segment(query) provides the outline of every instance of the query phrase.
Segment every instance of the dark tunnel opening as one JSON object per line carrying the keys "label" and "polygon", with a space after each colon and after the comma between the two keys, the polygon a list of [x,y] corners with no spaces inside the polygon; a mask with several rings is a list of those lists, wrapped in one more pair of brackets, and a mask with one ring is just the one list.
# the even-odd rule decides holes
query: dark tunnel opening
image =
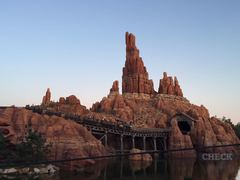
{"label": "dark tunnel opening", "polygon": [[191,128],[188,122],[186,121],[179,121],[178,124],[179,128],[182,133],[182,134],[186,135],[187,134],[191,131]]}

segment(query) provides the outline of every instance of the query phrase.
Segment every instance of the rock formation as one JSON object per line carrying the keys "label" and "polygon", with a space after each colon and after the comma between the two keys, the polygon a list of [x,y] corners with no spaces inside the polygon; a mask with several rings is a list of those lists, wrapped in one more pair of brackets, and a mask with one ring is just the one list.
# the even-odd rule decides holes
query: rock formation
{"label": "rock formation", "polygon": [[42,105],[49,105],[51,101],[51,93],[49,87],[46,92],[46,93],[45,97],[44,95],[42,101]]}
{"label": "rock formation", "polygon": [[144,64],[141,57],[139,55],[139,51],[136,46],[135,43],[135,36],[132,34],[127,32],[126,35],[126,58],[125,67],[123,68],[122,83],[122,93],[136,93],[153,94],[154,92],[153,85],[153,81],[149,80],[148,73]]}
{"label": "rock formation", "polygon": [[113,93],[119,94],[119,83],[116,79],[116,81],[114,81],[111,89],[110,90],[110,94]]}
{"label": "rock formation", "polygon": [[[13,143],[16,143],[23,138],[29,127],[30,128],[37,132],[39,132],[46,138],[47,142],[52,144],[51,152],[48,157],[52,160],[58,160],[76,158],[90,156],[96,156],[105,155],[106,151],[104,147],[99,140],[98,140],[83,126],[72,121],[66,120],[60,117],[54,116],[40,115],[31,111],[22,108],[9,108],[5,109],[0,109],[0,130],[4,129],[8,129],[8,134],[4,135]],[[93,159],[81,162],[77,162],[83,165],[90,164],[94,163]]]}
{"label": "rock formation", "polygon": [[174,80],[175,84],[174,88],[174,92],[176,96],[180,96],[183,97],[183,93],[181,88],[180,87],[179,83],[177,79],[177,77],[175,77]]}
{"label": "rock formation", "polygon": [[[58,111],[66,113],[73,113],[78,115],[82,115],[88,113],[88,111],[86,107],[82,105],[81,105],[80,101],[75,95],[71,95],[67,97],[66,98],[62,97],[59,98],[59,102],[52,102],[51,101],[51,93],[49,87],[48,89],[45,96],[43,98],[42,105],[49,110]],[[51,105],[50,106],[50,101],[51,103]]]}
{"label": "rock formation", "polygon": [[[166,72],[163,73],[163,79],[160,80],[158,94],[154,93],[152,81],[148,79],[148,74],[141,58],[139,55],[139,50],[136,48],[134,35],[126,33],[126,58],[125,67],[123,68],[122,85],[122,89],[123,95],[120,94],[113,96],[104,97],[101,101],[94,104],[92,108],[92,112],[98,112],[102,114],[107,114],[117,118],[121,118],[127,122],[133,122],[134,127],[165,128],[170,128],[171,130],[169,141],[169,149],[188,148],[198,147],[200,148],[206,146],[228,144],[236,144],[240,142],[233,129],[227,124],[215,118],[211,117],[207,109],[203,106],[197,106],[192,104],[185,98],[183,96],[182,90],[176,77],[174,79],[168,76]],[[194,126],[189,134],[184,134],[180,128],[177,121],[173,117],[182,112],[192,119],[195,119]],[[173,156],[196,156],[196,150],[186,152],[172,153]],[[232,147],[227,148],[217,148],[214,152],[237,152],[236,148]],[[152,95],[148,98],[144,98],[144,96],[135,95],[140,93]]]}
{"label": "rock formation", "polygon": [[136,161],[149,161],[151,162],[153,160],[151,155],[149,154],[141,154],[143,151],[139,149],[132,149],[131,148],[130,153],[135,155],[131,155],[129,156],[129,160]]}
{"label": "rock formation", "polygon": [[[51,102],[51,94],[49,88],[41,103],[49,110],[59,111],[65,113],[71,113],[86,117],[114,122],[119,118],[124,121],[130,123],[135,127],[146,128],[167,128],[171,129],[168,145],[168,149],[188,148],[230,144],[239,144],[240,142],[234,131],[230,125],[210,116],[208,110],[203,106],[197,106],[192,104],[184,97],[177,78],[173,78],[164,73],[160,83],[158,93],[154,92],[152,80],[149,80],[147,71],[136,47],[134,35],[126,33],[126,61],[123,69],[122,82],[122,96],[119,92],[118,81],[114,81],[109,95],[93,105],[90,112],[85,106],[82,106],[79,99],[73,95],[65,98],[61,97],[57,103]],[[62,118],[54,117],[42,116],[23,109],[11,108],[4,110],[0,110],[0,129],[6,137],[15,142],[24,132],[24,128],[29,120],[35,129],[47,135],[49,141],[56,141],[59,137],[60,141],[56,145],[55,157],[69,156],[74,157],[80,155],[84,155],[90,152],[93,155],[102,153],[102,147],[85,128],[71,121],[66,121]],[[190,118],[191,123],[194,124],[189,132],[185,134],[177,122],[183,117],[177,115],[182,113],[185,117]],[[207,152],[232,152],[230,153],[240,152],[234,147],[228,147],[226,148],[208,149]],[[194,149],[192,152],[188,151],[171,153],[171,155],[178,156],[196,156],[196,152]]]}
{"label": "rock formation", "polygon": [[67,97],[66,98],[66,104],[73,105],[80,105],[80,101],[75,95],[71,95]]}
{"label": "rock formation", "polygon": [[160,79],[159,88],[158,92],[159,94],[163,94],[174,95],[183,97],[183,94],[178,81],[176,77],[175,77],[173,82],[173,78],[171,76],[169,77],[165,71],[163,74],[163,79]]}
{"label": "rock formation", "polygon": [[67,97],[66,98],[62,97],[59,98],[59,102],[58,103],[54,103],[52,107],[55,111],[58,111],[68,113],[73,113],[78,115],[82,115],[88,113],[88,111],[86,107],[82,105],[81,104],[79,99],[74,95],[71,95]]}

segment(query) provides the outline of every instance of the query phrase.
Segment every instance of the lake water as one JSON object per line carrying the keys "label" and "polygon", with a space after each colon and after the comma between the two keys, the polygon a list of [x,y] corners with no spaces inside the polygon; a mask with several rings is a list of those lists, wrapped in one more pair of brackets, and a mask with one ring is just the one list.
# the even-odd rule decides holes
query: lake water
{"label": "lake water", "polygon": [[[240,180],[240,160],[224,161],[207,161],[192,159],[185,159],[163,160],[155,160],[150,163],[146,163],[129,161],[125,159],[110,159],[108,160],[99,160],[95,165],[85,169],[78,169],[78,171],[72,172],[68,171],[60,172],[59,174],[51,176],[45,175],[37,178],[37,179],[52,180],[93,180],[97,179],[102,180],[209,180]],[[16,179],[28,179],[30,178],[24,177],[19,177]],[[70,164],[66,164],[66,166],[70,166]]]}

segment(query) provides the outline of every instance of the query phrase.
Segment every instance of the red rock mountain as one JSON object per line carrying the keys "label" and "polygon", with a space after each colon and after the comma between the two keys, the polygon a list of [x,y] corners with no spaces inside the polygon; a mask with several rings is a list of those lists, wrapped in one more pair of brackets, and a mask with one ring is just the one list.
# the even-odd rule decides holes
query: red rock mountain
{"label": "red rock mountain", "polygon": [[123,68],[122,83],[122,93],[136,93],[153,94],[154,92],[153,85],[153,81],[149,80],[148,73],[144,64],[141,57],[139,55],[139,51],[136,46],[135,43],[135,36],[132,34],[127,32],[125,37],[126,43],[126,58],[125,67]]}
{"label": "red rock mountain", "polygon": [[[133,126],[137,127],[154,128],[169,128],[171,131],[168,143],[168,149],[189,148],[200,148],[206,146],[232,144],[239,144],[240,142],[234,131],[230,125],[221,121],[214,117],[211,117],[207,109],[203,106],[198,106],[193,104],[184,97],[177,78],[169,77],[166,72],[160,81],[158,93],[153,90],[153,82],[149,80],[148,73],[140,56],[135,44],[135,36],[126,32],[126,61],[123,69],[122,82],[122,94],[119,93],[118,81],[114,81],[110,93],[99,102],[94,103],[91,110],[87,110],[85,106],[81,105],[80,101],[76,96],[72,95],[66,98],[61,97],[58,102],[52,102],[49,88],[43,98],[42,106],[51,110],[77,114],[83,116],[109,121],[115,121],[119,118],[127,122],[132,122]],[[11,108],[4,110],[0,110],[0,129],[11,141],[15,141],[24,134],[24,127],[30,121],[34,129],[45,134],[49,141],[56,143],[55,157],[69,156],[73,158],[79,155],[89,155],[104,154],[103,146],[93,137],[89,131],[80,125],[68,120],[54,116],[39,115],[23,109]],[[185,134],[177,122],[186,119],[191,122],[191,131]],[[233,147],[226,148],[208,149],[208,152],[238,152],[240,151]],[[197,151],[193,151],[173,153],[174,156],[195,156]]]}
{"label": "red rock mountain", "polygon": [[[174,79],[165,73],[160,81],[158,93],[154,93],[152,81],[148,79],[148,74],[141,58],[135,44],[135,36],[126,32],[126,60],[122,78],[122,94],[109,95],[93,105],[91,110],[94,112],[98,112],[112,117],[112,119],[119,118],[127,122],[132,122],[136,127],[163,128],[171,128],[171,133],[169,139],[169,149],[201,147],[206,146],[230,144],[236,144],[240,142],[234,131],[230,125],[222,122],[215,117],[211,117],[207,109],[203,106],[192,105],[187,99],[183,97],[183,93],[176,76]],[[188,117],[195,120],[194,127],[189,134],[183,134],[178,125],[178,118],[187,118],[175,115],[183,113]],[[216,152],[235,152],[238,150],[230,146],[229,148],[219,148],[214,151]],[[196,151],[190,152],[174,153],[175,156],[195,156]],[[143,94],[147,94],[152,96],[147,96]]]}

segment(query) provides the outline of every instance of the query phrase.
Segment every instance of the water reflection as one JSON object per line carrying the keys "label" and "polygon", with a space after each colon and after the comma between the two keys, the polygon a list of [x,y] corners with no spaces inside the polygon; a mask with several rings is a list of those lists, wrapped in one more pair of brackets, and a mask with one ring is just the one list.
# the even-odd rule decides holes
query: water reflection
{"label": "water reflection", "polygon": [[152,162],[138,162],[130,161],[122,159],[103,160],[99,161],[96,165],[90,168],[85,169],[84,171],[80,171],[76,174],[70,173],[71,179],[81,179],[88,180],[93,179],[110,180],[114,179],[118,180],[122,179],[135,180],[135,179],[142,180],[150,179],[153,180],[157,179],[172,180],[192,180],[190,179],[199,180],[207,180],[205,179],[214,180],[235,180],[240,166],[240,160],[226,161],[204,161],[193,159],[185,159],[163,160],[156,160]]}
{"label": "water reflection", "polygon": [[[208,180],[233,180],[240,178],[240,177],[237,178],[237,174],[240,166],[240,160],[226,161],[202,161],[194,159],[185,159],[163,160],[156,160],[152,162],[142,163],[144,162],[137,162],[129,161],[125,159],[111,159],[107,160],[100,160],[93,166],[83,169],[78,166],[78,162],[74,162],[70,163],[62,164],[66,171],[63,171],[59,174],[51,177],[39,177],[39,179],[50,180],[93,180],[97,179],[102,180],[147,180],[147,179],[154,180],[160,179],[167,180]],[[72,171],[68,171],[70,167]],[[27,179],[26,177],[23,179]]]}

